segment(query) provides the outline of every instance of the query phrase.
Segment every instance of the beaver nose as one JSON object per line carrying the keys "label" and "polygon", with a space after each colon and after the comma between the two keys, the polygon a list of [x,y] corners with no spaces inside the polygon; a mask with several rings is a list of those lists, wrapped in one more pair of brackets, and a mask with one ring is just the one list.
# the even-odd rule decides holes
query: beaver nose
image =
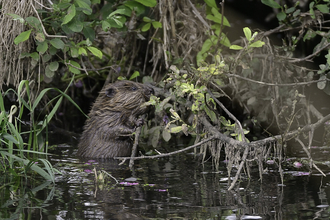
{"label": "beaver nose", "polygon": [[152,93],[154,96],[155,93],[153,88],[149,87],[148,86],[145,90],[145,95],[150,96]]}

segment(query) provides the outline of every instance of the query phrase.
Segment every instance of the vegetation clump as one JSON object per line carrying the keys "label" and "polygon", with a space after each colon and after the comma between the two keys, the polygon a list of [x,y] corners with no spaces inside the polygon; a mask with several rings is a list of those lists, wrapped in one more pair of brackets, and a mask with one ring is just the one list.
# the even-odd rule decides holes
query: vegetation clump
{"label": "vegetation clump", "polygon": [[[143,126],[139,135],[147,140],[152,149],[149,153],[156,154],[159,143],[183,135],[193,137],[195,142],[192,146],[167,154],[134,157],[130,159],[153,158],[166,156],[199,147],[204,160],[209,153],[215,166],[219,167],[222,152],[224,152],[227,163],[228,177],[235,171],[235,175],[229,189],[233,188],[244,169],[249,176],[251,164],[258,164],[261,179],[264,172],[265,162],[270,159],[276,161],[281,177],[283,171],[282,166],[288,141],[295,140],[307,154],[310,169],[314,168],[324,174],[313,161],[310,151],[314,139],[315,129],[329,120],[330,115],[324,115],[310,102],[306,93],[315,83],[318,89],[329,95],[328,73],[330,64],[329,36],[323,16],[329,12],[329,1],[320,2],[315,0],[308,4],[288,0],[283,6],[272,0],[262,0],[262,3],[272,8],[278,22],[278,27],[265,31],[256,31],[244,26],[242,33],[244,37],[235,41],[226,37],[231,25],[224,15],[226,10],[224,1],[219,5],[213,0],[195,3],[190,0],[178,1],[135,0],[131,1],[70,0],[52,1],[30,2],[25,5],[27,14],[11,12],[8,1],[0,1],[1,15],[10,24],[20,24],[14,37],[5,31],[1,32],[6,44],[10,44],[0,61],[5,67],[0,69],[11,74],[5,75],[0,72],[0,76],[7,84],[12,83],[19,85],[19,81],[28,77],[34,84],[33,90],[36,95],[39,87],[46,87],[50,83],[55,84],[57,80],[69,86],[79,82],[85,94],[89,94],[96,87],[90,86],[100,82],[112,82],[119,79],[141,80],[145,83],[157,83],[159,97],[152,97],[147,104],[155,106],[155,117],[151,119]],[[296,49],[308,42],[313,43],[313,52],[304,54],[299,58],[295,57]],[[282,34],[282,46],[274,46],[268,38],[276,34]],[[20,52],[20,60],[8,58],[14,50],[17,54],[17,47],[25,48]],[[19,68],[12,72],[14,64],[27,62],[26,72]],[[311,61],[318,56],[322,57],[318,69]],[[55,112],[51,111],[49,115],[42,124],[43,129]],[[23,142],[17,141],[17,137],[10,142],[23,147]],[[16,129],[8,133],[12,138]],[[61,94],[68,97],[66,91]],[[35,100],[41,100],[37,94]],[[242,110],[235,114],[236,109]],[[47,90],[40,94],[46,94]]]}

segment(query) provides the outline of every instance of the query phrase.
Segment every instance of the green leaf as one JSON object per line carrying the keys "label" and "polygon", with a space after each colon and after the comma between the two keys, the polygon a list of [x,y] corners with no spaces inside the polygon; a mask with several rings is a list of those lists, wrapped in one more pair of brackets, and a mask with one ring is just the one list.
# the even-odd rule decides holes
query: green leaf
{"label": "green leaf", "polygon": [[42,32],[43,31],[42,28],[41,24],[38,18],[31,16],[29,18],[28,16],[25,20],[33,27],[36,28],[38,32]]}
{"label": "green leaf", "polygon": [[295,11],[296,8],[294,7],[292,7],[287,9],[286,8],[285,13],[289,14]]}
{"label": "green leaf", "polygon": [[42,42],[38,44],[40,45],[37,46],[37,50],[40,54],[44,54],[47,50],[48,48],[48,43],[45,41]]}
{"label": "green leaf", "polygon": [[163,27],[162,26],[162,24],[161,23],[157,21],[153,21],[152,24],[155,29]]}
{"label": "green leaf", "polygon": [[103,54],[102,51],[101,51],[98,49],[94,47],[89,46],[89,47],[86,48],[91,52],[92,52],[92,54],[96,56],[101,59],[102,59]]}
{"label": "green leaf", "polygon": [[123,8],[119,8],[121,9],[118,9],[109,14],[110,15],[106,18],[108,19],[114,17],[114,15],[119,14],[124,14],[125,16],[126,10]]}
{"label": "green leaf", "polygon": [[13,142],[15,144],[19,144],[19,143],[15,138],[15,137],[9,134],[5,133],[6,134],[3,134],[1,138],[7,139],[9,141]]}
{"label": "green leaf", "polygon": [[242,29],[244,30],[243,31],[245,35],[245,36],[249,42],[251,39],[252,34],[250,28],[246,27]]}
{"label": "green leaf", "polygon": [[149,30],[151,26],[151,23],[148,23],[144,25],[141,29],[142,32],[145,32]]}
{"label": "green leaf", "polygon": [[283,21],[286,17],[287,16],[286,13],[285,13],[282,11],[280,12],[276,15],[278,20],[281,21]]}
{"label": "green leaf", "polygon": [[29,56],[33,59],[37,61],[39,60],[39,54],[37,52],[33,52],[32,54],[31,52]]}
{"label": "green leaf", "polygon": [[102,30],[104,31],[108,31],[111,27],[110,23],[104,20],[102,21],[101,22],[102,26]]}
{"label": "green leaf", "polygon": [[76,17],[70,21],[67,25],[67,26],[71,31],[76,32],[80,32],[82,31],[84,26],[83,23],[84,22],[82,22]]}
{"label": "green leaf", "polygon": [[53,46],[51,45],[49,49],[50,56],[51,55],[55,55],[57,53],[57,49]]}
{"label": "green leaf", "polygon": [[153,7],[157,5],[157,0],[135,0],[135,1],[140,3],[145,6],[149,7]]}
{"label": "green leaf", "polygon": [[71,56],[75,58],[79,56],[78,49],[75,47],[70,47]]}
{"label": "green leaf", "polygon": [[317,87],[321,90],[323,90],[326,86],[327,80],[326,82],[326,77],[327,76],[323,75],[319,78],[319,80],[323,80],[325,81],[321,81],[317,83]]}
{"label": "green leaf", "polygon": [[75,1],[78,5],[80,7],[84,9],[82,10],[84,14],[85,13],[86,15],[90,15],[92,14],[92,10],[90,6],[91,5],[89,5],[85,2],[82,0],[75,0]]}
{"label": "green leaf", "polygon": [[[69,65],[68,64],[69,71],[75,74],[79,74],[81,73],[79,69],[76,69],[79,68],[81,68],[81,66],[79,65],[80,64],[74,61],[70,60],[69,62],[71,65]],[[71,67],[72,64],[74,67],[72,67],[72,66]],[[75,67],[77,67],[78,68],[74,68]]]}
{"label": "green leaf", "polygon": [[153,127],[155,128],[150,137],[151,143],[153,147],[153,148],[157,148],[159,145],[160,129],[159,125],[158,127]]}
{"label": "green leaf", "polygon": [[29,39],[29,37],[31,33],[32,29],[24,32],[23,32],[17,36],[14,40],[14,42],[16,45]]}
{"label": "green leaf", "polygon": [[[221,24],[222,22],[222,14],[221,14],[216,10],[218,9],[212,8],[211,10],[213,15],[210,14],[206,16],[207,19],[215,22],[219,24]],[[225,26],[231,27],[230,24],[226,18],[227,17],[223,17],[223,24]]]}
{"label": "green leaf", "polygon": [[55,72],[51,70],[50,69],[50,65],[47,65],[45,69],[45,74],[48,78],[52,78],[55,74]]}
{"label": "green leaf", "polygon": [[167,129],[163,129],[162,135],[164,140],[167,142],[171,139],[171,134]]}
{"label": "green leaf", "polygon": [[213,123],[216,123],[218,121],[217,118],[217,117],[214,111],[210,110],[208,107],[204,107],[206,108],[204,109],[207,114],[210,118]]}
{"label": "green leaf", "polygon": [[49,64],[49,69],[52,71],[56,71],[58,69],[59,65],[60,64],[56,61],[52,62]]}
{"label": "green leaf", "polygon": [[143,21],[149,23],[147,22],[152,22],[152,21],[149,17],[145,17],[144,15],[143,20]]}
{"label": "green leaf", "polygon": [[81,47],[78,49],[78,53],[79,55],[83,55],[87,56],[87,50],[86,52],[85,48]]}
{"label": "green leaf", "polygon": [[217,5],[215,1],[216,0],[204,0],[207,5],[212,8],[218,9]]}
{"label": "green leaf", "polygon": [[76,13],[76,9],[74,4],[73,4],[68,8],[67,13],[67,14],[63,19],[63,21],[61,25],[67,24],[68,23],[75,17]]}
{"label": "green leaf", "polygon": [[241,50],[244,48],[238,45],[232,45],[228,48],[235,50]]}
{"label": "green leaf", "polygon": [[86,39],[91,39],[89,40],[94,41],[95,37],[95,32],[93,28],[86,26],[85,28],[84,26],[83,33]]}
{"label": "green leaf", "polygon": [[21,24],[22,23],[23,24],[24,23],[24,19],[20,16],[15,14],[8,13],[7,15],[11,15],[9,16],[13,17],[13,20],[19,20]]}
{"label": "green leaf", "polygon": [[262,3],[270,7],[275,8],[281,8],[281,7],[276,1],[272,0],[261,0]]}
{"label": "green leaf", "polygon": [[111,27],[118,28],[122,28],[124,24],[126,21],[126,17],[124,16],[115,16],[108,20],[106,20],[110,23]]}
{"label": "green leaf", "polygon": [[248,46],[251,48],[256,47],[262,47],[265,43],[263,41],[257,40],[259,41],[254,42]]}
{"label": "green leaf", "polygon": [[315,19],[315,15],[313,7],[314,7],[315,2],[311,2],[309,5],[310,10],[310,14],[313,19]]}
{"label": "green leaf", "polygon": [[323,4],[318,4],[320,5],[316,5],[316,8],[323,13],[329,13],[329,7],[327,5]]}
{"label": "green leaf", "polygon": [[182,126],[177,126],[175,127],[171,127],[170,129],[170,133],[178,133],[182,131]]}
{"label": "green leaf", "polygon": [[63,41],[58,38],[53,38],[55,39],[50,40],[50,44],[56,48],[57,49],[64,49],[65,44],[64,43]]}
{"label": "green leaf", "polygon": [[129,79],[130,80],[134,79],[139,76],[140,76],[140,73],[137,71],[135,71]]}
{"label": "green leaf", "polygon": [[137,16],[144,14],[145,10],[145,6],[135,1],[125,1],[124,4],[126,7],[130,8],[130,9],[135,11]]}

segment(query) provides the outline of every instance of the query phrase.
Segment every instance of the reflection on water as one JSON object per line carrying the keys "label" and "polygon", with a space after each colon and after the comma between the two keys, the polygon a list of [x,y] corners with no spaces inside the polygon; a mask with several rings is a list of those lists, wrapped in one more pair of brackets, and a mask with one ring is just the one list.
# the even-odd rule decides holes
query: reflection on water
{"label": "reflection on water", "polygon": [[[49,159],[63,174],[57,175],[55,187],[51,184],[36,186],[31,189],[26,186],[24,201],[8,199],[8,202],[15,201],[11,204],[1,204],[0,219],[17,219],[141,219],[278,219],[329,219],[330,213],[328,205],[329,201],[329,189],[330,179],[317,174],[311,175],[292,175],[292,171],[285,170],[284,187],[277,172],[272,172],[272,164],[268,166],[268,171],[263,178],[263,184],[259,180],[258,170],[253,171],[250,181],[244,177],[234,191],[227,192],[228,180],[224,162],[221,166],[219,171],[214,171],[209,163],[201,165],[199,161],[191,155],[183,154],[170,158],[165,158],[154,160],[137,161],[133,172],[129,170],[127,164],[119,166],[116,160],[80,160],[75,155],[76,148],[66,145],[60,145]],[[104,182],[95,183],[93,168],[99,171],[107,171],[113,177],[107,177]],[[17,210],[19,203],[26,204]],[[2,188],[2,194],[9,193]]]}

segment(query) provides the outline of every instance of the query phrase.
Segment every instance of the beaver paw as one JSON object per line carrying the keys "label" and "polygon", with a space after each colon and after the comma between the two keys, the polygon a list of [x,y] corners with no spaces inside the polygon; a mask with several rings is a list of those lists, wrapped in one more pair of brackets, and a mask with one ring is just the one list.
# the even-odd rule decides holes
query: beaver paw
{"label": "beaver paw", "polygon": [[142,126],[144,123],[144,119],[142,118],[140,118],[135,121],[135,125],[138,127]]}

